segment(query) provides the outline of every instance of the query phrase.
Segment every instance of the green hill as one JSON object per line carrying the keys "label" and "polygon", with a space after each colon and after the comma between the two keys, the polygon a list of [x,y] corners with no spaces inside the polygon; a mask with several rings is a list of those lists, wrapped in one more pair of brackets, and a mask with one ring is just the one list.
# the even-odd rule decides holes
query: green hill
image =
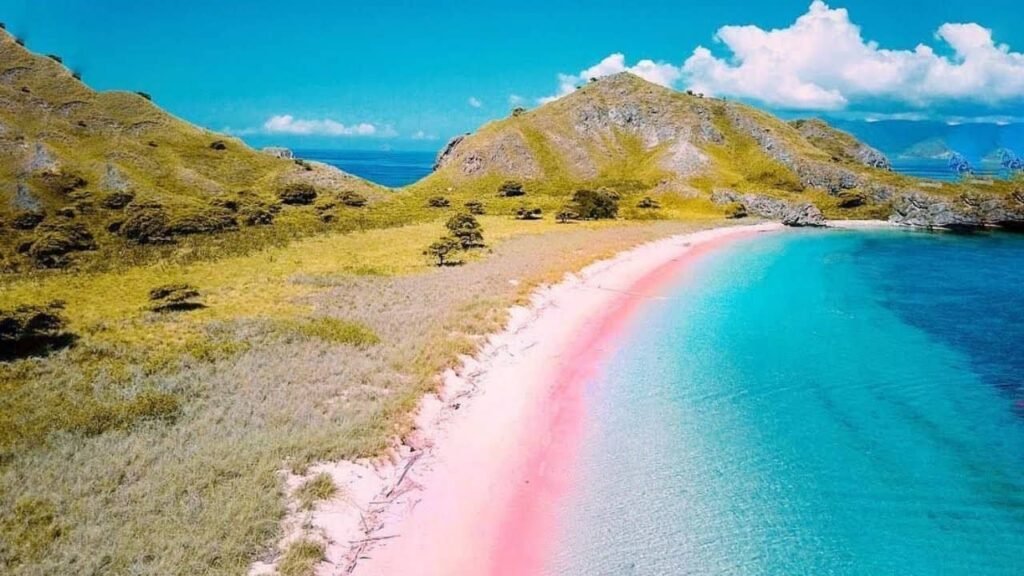
{"label": "green hill", "polygon": [[321,210],[281,210],[280,195],[290,184],[310,184],[322,192],[354,191],[372,199],[380,196],[379,187],[327,166],[280,159],[251,149],[239,140],[198,128],[170,115],[153,104],[148,95],[123,92],[96,92],[84,84],[56,58],[31,54],[9,35],[0,31],[0,228],[0,269],[63,266],[91,253],[136,258],[119,252],[138,244],[167,244],[186,237],[274,223],[295,230],[321,228]]}

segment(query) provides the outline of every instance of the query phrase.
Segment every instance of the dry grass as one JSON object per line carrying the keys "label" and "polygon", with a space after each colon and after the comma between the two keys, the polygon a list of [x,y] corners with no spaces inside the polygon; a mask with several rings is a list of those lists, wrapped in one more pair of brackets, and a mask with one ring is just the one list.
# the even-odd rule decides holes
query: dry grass
{"label": "dry grass", "polygon": [[303,483],[300,487],[296,489],[294,496],[298,503],[300,509],[305,510],[310,510],[320,501],[326,500],[334,496],[338,489],[329,473],[322,472]]}
{"label": "dry grass", "polygon": [[315,567],[324,557],[324,544],[310,540],[298,540],[290,545],[283,556],[278,568],[278,575],[283,576],[312,576],[315,572]]}
{"label": "dry grass", "polygon": [[[315,461],[377,454],[409,426],[408,413],[423,392],[436,385],[435,375],[479,344],[480,336],[502,325],[506,307],[520,300],[536,283],[557,280],[564,272],[637,243],[700,226],[676,222],[556,224],[549,220],[523,223],[495,215],[481,218],[488,247],[462,267],[435,269],[419,252],[443,231],[443,213],[437,221],[392,229],[320,236],[212,261],[171,262],[110,272],[57,274],[11,282],[0,288],[0,305],[64,299],[72,329],[82,336],[77,346],[46,358],[0,364],[0,430],[5,436],[0,478],[0,565],[11,574],[93,573],[126,574],[237,574],[275,542],[285,504],[278,472],[284,465],[299,469]],[[146,310],[148,289],[171,281],[197,285],[207,308],[184,313],[155,314]]]}

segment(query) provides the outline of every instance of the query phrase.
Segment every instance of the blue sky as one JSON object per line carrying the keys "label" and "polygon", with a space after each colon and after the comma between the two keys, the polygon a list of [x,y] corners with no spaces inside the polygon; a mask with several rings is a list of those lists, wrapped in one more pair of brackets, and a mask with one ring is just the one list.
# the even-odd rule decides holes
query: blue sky
{"label": "blue sky", "polygon": [[507,114],[514,102],[535,107],[541,99],[559,96],[587,77],[629,68],[663,84],[751,101],[786,115],[828,115],[845,118],[890,118],[1017,122],[1024,112],[1024,8],[1010,0],[980,0],[972,2],[854,1],[809,4],[809,0],[752,3],[734,0],[565,3],[533,0],[298,2],[243,1],[0,0],[0,18],[35,51],[59,54],[96,89],[146,90],[162,106],[190,121],[217,130],[229,129],[258,145],[276,143],[297,147],[436,149],[447,138]]}

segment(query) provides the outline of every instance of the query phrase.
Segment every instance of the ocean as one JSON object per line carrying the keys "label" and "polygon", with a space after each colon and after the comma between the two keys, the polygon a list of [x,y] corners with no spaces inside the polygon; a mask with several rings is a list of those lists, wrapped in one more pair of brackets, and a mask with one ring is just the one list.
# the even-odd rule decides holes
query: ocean
{"label": "ocean", "polygon": [[425,151],[338,150],[320,150],[293,150],[295,156],[303,159],[323,162],[360,177],[388,187],[399,187],[411,184],[430,174],[437,153]]}
{"label": "ocean", "polygon": [[575,465],[574,493],[561,504],[562,527],[549,566],[550,574],[681,575],[1017,575],[1024,571],[1024,327],[1024,237],[998,234],[963,236],[904,231],[796,231],[744,240],[702,259],[660,297],[647,302],[586,391],[587,434]]}

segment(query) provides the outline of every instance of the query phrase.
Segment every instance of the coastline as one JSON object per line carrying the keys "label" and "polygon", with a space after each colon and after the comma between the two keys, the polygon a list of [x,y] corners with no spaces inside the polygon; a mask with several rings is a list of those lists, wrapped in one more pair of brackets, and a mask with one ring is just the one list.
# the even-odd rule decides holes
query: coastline
{"label": "coastline", "polygon": [[[415,431],[394,449],[392,460],[325,463],[310,467],[309,474],[325,472],[332,476],[342,496],[305,513],[290,506],[281,545],[312,535],[325,543],[325,561],[319,564],[317,574],[354,574],[362,576],[480,574],[519,576],[540,573],[557,523],[553,506],[571,487],[571,470],[584,418],[582,398],[586,383],[640,305],[681,274],[697,258],[741,238],[784,228],[778,223],[718,227],[650,242],[593,264],[555,284],[534,291],[527,306],[512,307],[506,329],[492,336],[474,358],[466,358],[459,368],[445,372],[440,392],[424,396],[417,413]],[[273,563],[256,563],[249,574],[270,573]],[[290,493],[303,479],[291,475],[285,480]]]}

